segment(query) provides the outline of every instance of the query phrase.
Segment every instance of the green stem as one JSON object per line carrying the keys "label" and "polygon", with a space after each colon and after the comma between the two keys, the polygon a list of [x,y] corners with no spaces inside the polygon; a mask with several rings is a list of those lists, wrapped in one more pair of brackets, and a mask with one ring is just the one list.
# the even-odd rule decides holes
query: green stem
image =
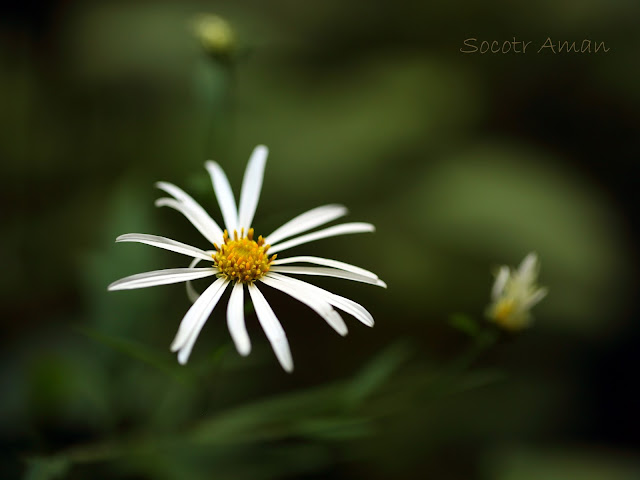
{"label": "green stem", "polygon": [[465,372],[490,348],[495,345],[500,336],[500,331],[492,328],[484,328],[473,338],[473,342],[463,354],[452,361],[449,366],[445,368],[443,372],[433,380],[427,391],[435,396],[442,395],[449,392],[453,383]]}

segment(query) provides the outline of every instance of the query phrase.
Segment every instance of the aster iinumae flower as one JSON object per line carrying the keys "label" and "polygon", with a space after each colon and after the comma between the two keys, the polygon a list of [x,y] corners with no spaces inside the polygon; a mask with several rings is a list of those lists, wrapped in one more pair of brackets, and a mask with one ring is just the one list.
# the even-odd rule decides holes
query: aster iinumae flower
{"label": "aster iinumae flower", "polygon": [[506,266],[501,266],[496,277],[491,294],[492,302],[487,311],[488,318],[501,327],[513,331],[524,329],[532,323],[531,309],[546,296],[548,289],[537,285],[537,279],[539,271],[539,262],[536,253],[529,253],[523,260],[516,271]]}
{"label": "aster iinumae flower", "polygon": [[[264,285],[281,291],[310,307],[341,335],[347,335],[347,325],[334,307],[353,316],[367,326],[373,326],[374,321],[370,313],[358,303],[288,275],[311,275],[335,277],[385,287],[385,283],[372,272],[340,261],[312,256],[294,256],[278,259],[276,254],[305,243],[324,238],[346,234],[374,231],[374,226],[368,223],[345,223],[305,233],[346,215],[347,209],[343,206],[334,204],[318,207],[297,216],[265,237],[255,235],[252,225],[261,190],[268,149],[263,145],[254,149],[245,171],[238,208],[226,175],[216,162],[208,161],[205,166],[210,175],[226,229],[222,229],[192,197],[173,184],[160,181],[155,185],[173,198],[158,198],[155,206],[167,206],[181,212],[200,232],[214,249],[202,249],[159,236],[133,233],[119,236],[115,242],[138,242],[194,257],[188,268],[165,269],[132,275],[110,284],[109,291],[142,288],[173,283],[186,282],[188,296],[194,303],[183,318],[171,347],[171,351],[178,352],[178,361],[185,365],[200,332],[225,290],[231,289],[227,310],[227,323],[230,334],[239,353],[244,356],[250,354],[251,346],[244,319],[244,295],[247,290],[259,321],[282,367],[289,372],[293,370],[293,361],[285,332],[262,292]],[[215,281],[199,296],[189,281],[213,276]],[[200,261],[213,263],[205,268],[195,268]]]}

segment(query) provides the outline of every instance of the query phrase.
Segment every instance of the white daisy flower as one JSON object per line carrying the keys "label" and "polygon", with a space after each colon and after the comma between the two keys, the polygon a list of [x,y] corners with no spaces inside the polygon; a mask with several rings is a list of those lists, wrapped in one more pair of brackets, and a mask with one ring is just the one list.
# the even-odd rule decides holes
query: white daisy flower
{"label": "white daisy flower", "polygon": [[529,253],[523,260],[517,270],[511,270],[506,266],[500,267],[491,292],[492,302],[487,311],[489,319],[503,328],[514,331],[523,329],[531,325],[532,319],[530,312],[531,308],[543,299],[548,292],[547,288],[537,286],[537,280],[539,269],[538,259],[536,253]]}
{"label": "white daisy flower", "polygon": [[[293,361],[285,332],[258,285],[265,285],[280,290],[310,307],[341,335],[347,335],[347,326],[334,307],[348,313],[369,327],[375,324],[370,313],[358,303],[288,275],[312,275],[336,277],[384,287],[385,283],[372,272],[340,261],[312,256],[295,256],[277,259],[275,254],[308,242],[338,235],[375,231],[374,225],[366,223],[345,223],[302,234],[347,214],[345,206],[331,204],[315,208],[292,219],[265,237],[255,235],[252,225],[261,190],[268,149],[264,146],[257,146],[253,151],[245,171],[238,208],[226,175],[217,163],[208,160],[205,165],[211,177],[226,229],[222,229],[192,197],[173,184],[160,182],[155,185],[174,198],[159,198],[155,206],[167,206],[179,211],[197,228],[214,248],[205,250],[159,236],[143,234],[128,234],[117,237],[116,242],[135,242],[147,244],[193,257],[190,267],[159,270],[129,276],[110,284],[109,290],[134,289],[187,281],[187,292],[193,304],[182,320],[170,350],[178,353],[178,362],[186,364],[196,340],[206,321],[227,288],[231,289],[227,310],[227,323],[232,338],[239,353],[246,356],[250,353],[251,345],[244,321],[244,296],[246,287],[260,323],[282,367],[288,372],[293,371]],[[191,287],[190,280],[215,276],[213,283],[200,295]],[[194,268],[201,261],[213,262],[210,267]]]}

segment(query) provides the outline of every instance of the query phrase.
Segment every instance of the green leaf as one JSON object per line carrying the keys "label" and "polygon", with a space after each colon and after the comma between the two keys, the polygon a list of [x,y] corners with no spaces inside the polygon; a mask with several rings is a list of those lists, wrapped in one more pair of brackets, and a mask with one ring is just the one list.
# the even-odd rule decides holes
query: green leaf
{"label": "green leaf", "polygon": [[323,417],[317,418],[304,419],[294,426],[297,434],[310,439],[330,441],[335,440],[345,440],[367,436],[373,433],[373,426],[371,420],[364,418],[342,417]]}
{"label": "green leaf", "polygon": [[481,329],[480,325],[478,323],[475,319],[468,315],[460,313],[455,313],[450,316],[448,321],[449,325],[458,330],[472,337],[476,337],[479,333]]}
{"label": "green leaf", "polygon": [[111,348],[132,358],[142,362],[166,374],[181,383],[187,383],[189,374],[188,371],[182,368],[174,362],[167,361],[164,356],[158,354],[154,351],[132,340],[105,334],[86,327],[76,327],[76,330],[87,337]]}
{"label": "green leaf", "polygon": [[291,435],[292,429],[291,425],[299,421],[338,411],[341,404],[337,401],[340,397],[341,389],[340,385],[333,384],[326,386],[282,395],[269,399],[256,402],[229,410],[203,420],[192,431],[190,437],[193,441],[199,444],[219,444],[230,445],[236,443],[251,443],[261,441],[265,439],[274,439]]}
{"label": "green leaf", "polygon": [[357,405],[369,396],[385,382],[409,356],[411,352],[410,346],[405,343],[396,343],[387,348],[370,362],[351,382],[345,393],[345,398],[348,405],[353,406]]}
{"label": "green leaf", "polygon": [[32,457],[27,460],[27,468],[23,480],[46,480],[62,478],[67,472],[70,466],[70,462],[66,458],[56,457],[50,458]]}

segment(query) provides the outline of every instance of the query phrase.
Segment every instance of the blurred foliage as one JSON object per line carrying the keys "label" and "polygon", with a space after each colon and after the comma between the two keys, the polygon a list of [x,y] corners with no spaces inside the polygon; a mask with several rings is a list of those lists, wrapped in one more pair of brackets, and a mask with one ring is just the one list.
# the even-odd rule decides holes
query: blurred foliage
{"label": "blurred foliage", "polygon": [[574,480],[598,480],[602,479],[617,480],[632,480],[638,477],[638,469],[637,462],[624,455],[613,456],[606,452],[595,450],[579,451],[575,450],[542,448],[533,450],[521,448],[506,448],[489,456],[486,466],[490,476],[499,480],[533,480],[542,478],[550,480],[563,480],[568,478]]}
{"label": "blurred foliage", "polygon": [[[407,347],[398,345],[388,349],[350,381],[283,394],[273,398],[230,409],[198,420],[198,424],[184,432],[172,433],[163,437],[156,432],[131,439],[73,448],[51,457],[31,458],[27,478],[54,478],[69,471],[72,465],[88,462],[125,461],[136,463],[134,469],[153,478],[178,478],[182,470],[181,457],[186,449],[198,455],[205,454],[209,465],[215,469],[220,478],[268,478],[290,472],[292,466],[290,462],[274,463],[271,458],[265,459],[266,465],[257,465],[264,445],[276,447],[278,442],[283,442],[284,452],[279,452],[283,459],[290,455],[303,457],[293,465],[294,472],[317,469],[330,461],[325,443],[352,441],[373,432],[375,418],[379,416],[373,396],[407,356]],[[138,462],[139,457],[158,455],[162,452],[172,452],[164,458],[162,470],[167,469],[174,474],[161,473],[156,463]],[[243,457],[252,459],[252,465],[245,474],[237,463]],[[140,358],[140,349],[126,348],[133,357]],[[113,339],[100,339],[112,345]]]}
{"label": "blurred foliage", "polygon": [[[431,4],[403,0],[378,7],[352,2],[132,2],[26,2],[3,8],[0,20],[0,147],[3,205],[0,244],[3,339],[0,375],[0,478],[95,478],[206,479],[214,478],[417,478],[524,480],[532,478],[579,480],[637,478],[640,468],[635,451],[640,424],[631,371],[638,362],[636,220],[636,178],[630,173],[640,154],[640,71],[637,67],[639,4],[624,1],[540,2],[523,6],[502,1]],[[268,232],[309,207],[340,202],[352,209],[348,221],[371,221],[378,229],[374,235],[330,239],[307,246],[309,254],[339,259],[376,271],[390,287],[381,293],[367,286],[324,278],[314,283],[366,305],[377,321],[372,331],[349,319],[350,335],[341,340],[305,307],[276,292],[266,292],[290,339],[296,370],[290,377],[280,371],[251,310],[246,317],[255,352],[243,359],[233,350],[221,308],[210,317],[187,368],[179,366],[167,348],[189,303],[181,285],[107,294],[108,283],[136,272],[187,265],[185,258],[140,245],[112,245],[116,235],[129,232],[153,233],[205,248],[200,236],[179,214],[153,208],[155,180],[172,181],[194,195],[215,218],[220,217],[203,164],[210,157],[222,164],[237,195],[248,154],[260,142],[271,149],[256,224],[258,233]],[[481,320],[496,266],[515,263],[534,249],[542,260],[541,282],[551,293],[535,310],[536,327],[518,336],[499,335]],[[465,55],[458,52],[465,38],[508,40],[515,36],[522,41],[601,39],[613,50],[604,55]],[[233,33],[233,52],[206,52],[192,25],[203,14],[217,15]]]}

